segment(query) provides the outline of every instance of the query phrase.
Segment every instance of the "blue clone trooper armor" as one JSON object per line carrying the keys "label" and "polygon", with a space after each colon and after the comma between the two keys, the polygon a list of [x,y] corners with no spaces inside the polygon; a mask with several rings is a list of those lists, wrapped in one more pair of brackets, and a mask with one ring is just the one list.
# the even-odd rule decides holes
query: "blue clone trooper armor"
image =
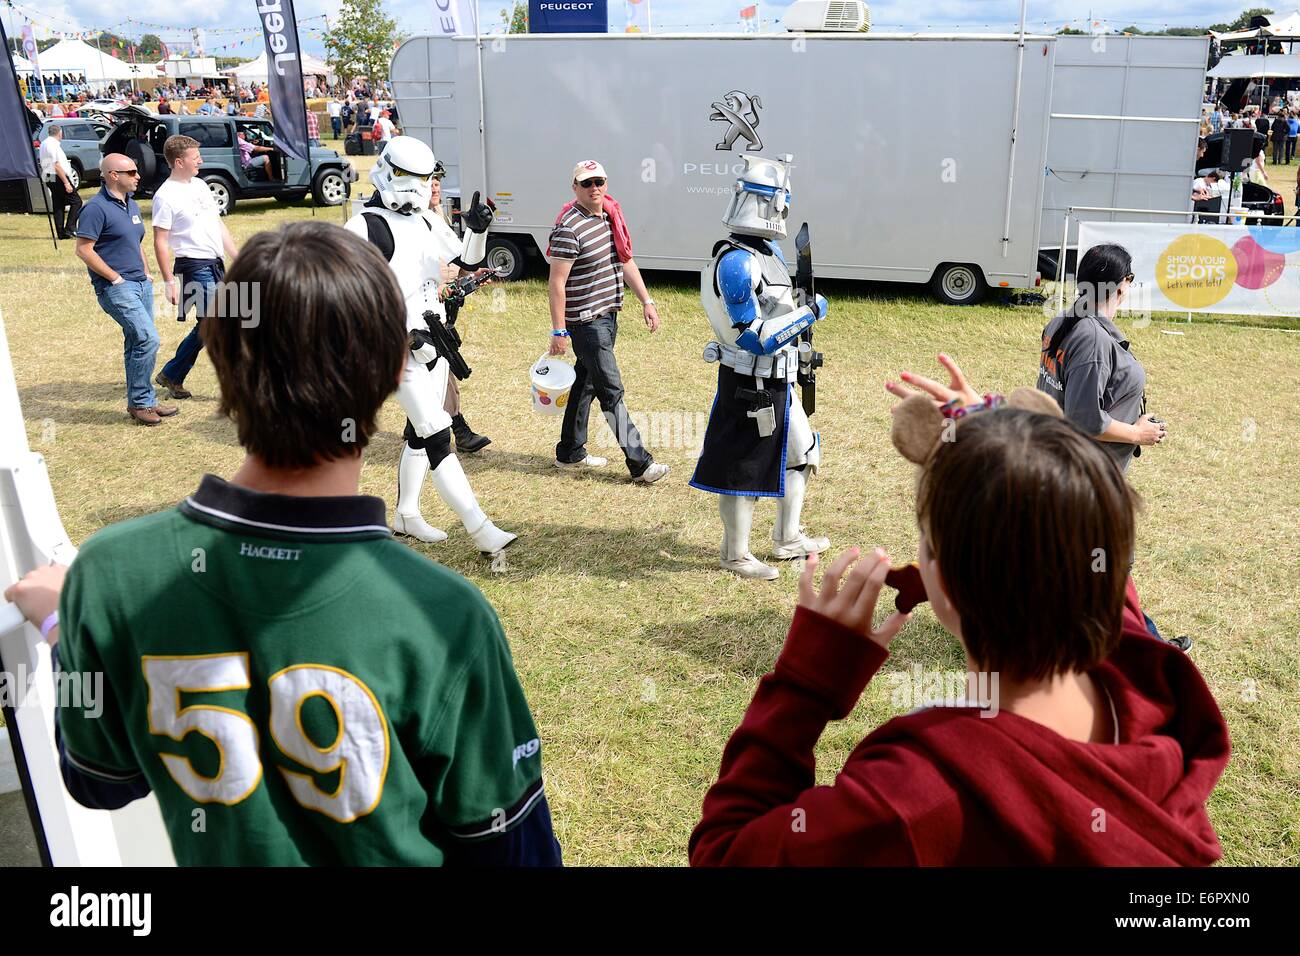
{"label": "blue clone trooper armor", "polygon": [[691,485],[719,494],[724,534],[721,551],[721,566],[747,578],[773,579],[780,573],[748,552],[753,509],[758,497],[776,497],[778,513],[773,535],[775,557],[789,559],[826,550],[828,539],[806,537],[799,524],[807,478],[820,466],[820,442],[794,393],[800,354],[799,333],[827,314],[827,301],[819,295],[814,303],[797,303],[789,271],[776,239],[784,237],[789,198],[789,156],[776,160],[746,154],[746,164],[724,219],[732,234],[715,246],[713,260],[702,272],[701,299],[715,337],[703,353],[706,361],[719,363],[719,387],[700,459]]}

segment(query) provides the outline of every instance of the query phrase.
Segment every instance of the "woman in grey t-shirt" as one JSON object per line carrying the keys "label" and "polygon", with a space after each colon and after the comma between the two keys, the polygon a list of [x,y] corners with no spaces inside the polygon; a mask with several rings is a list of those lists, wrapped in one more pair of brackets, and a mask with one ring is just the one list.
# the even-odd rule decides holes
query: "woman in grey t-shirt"
{"label": "woman in grey t-shirt", "polygon": [[1043,332],[1037,388],[1055,399],[1068,419],[1104,443],[1125,471],[1139,446],[1159,444],[1166,436],[1166,426],[1145,413],[1145,370],[1129,349],[1129,341],[1112,321],[1132,284],[1131,255],[1120,245],[1109,244],[1091,247],[1080,260],[1076,274],[1079,295],[1071,307],[1048,323]]}

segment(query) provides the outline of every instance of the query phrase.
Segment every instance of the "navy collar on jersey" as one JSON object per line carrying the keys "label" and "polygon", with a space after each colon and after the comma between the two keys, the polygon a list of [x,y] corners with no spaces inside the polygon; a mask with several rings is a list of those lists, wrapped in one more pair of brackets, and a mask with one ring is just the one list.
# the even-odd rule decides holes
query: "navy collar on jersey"
{"label": "navy collar on jersey", "polygon": [[194,520],[223,528],[235,528],[254,534],[271,537],[328,539],[342,536],[350,539],[388,537],[391,533],[386,522],[386,506],[382,499],[371,496],[302,497],[257,492],[228,482],[214,475],[206,474],[196,491],[180,505],[182,512]]}

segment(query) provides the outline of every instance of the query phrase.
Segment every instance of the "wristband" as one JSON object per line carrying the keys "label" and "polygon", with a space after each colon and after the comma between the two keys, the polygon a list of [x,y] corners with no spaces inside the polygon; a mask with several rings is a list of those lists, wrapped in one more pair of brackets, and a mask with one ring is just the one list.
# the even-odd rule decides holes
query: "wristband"
{"label": "wristband", "polygon": [[554,337],[570,337],[570,334],[567,329],[562,329],[560,330],[552,330],[551,335]]}
{"label": "wristband", "polygon": [[40,632],[43,639],[48,639],[50,632],[59,625],[59,618],[57,610],[50,613],[40,626]]}
{"label": "wristband", "polygon": [[643,309],[646,306],[656,305],[656,301],[652,298],[648,298],[642,302]]}

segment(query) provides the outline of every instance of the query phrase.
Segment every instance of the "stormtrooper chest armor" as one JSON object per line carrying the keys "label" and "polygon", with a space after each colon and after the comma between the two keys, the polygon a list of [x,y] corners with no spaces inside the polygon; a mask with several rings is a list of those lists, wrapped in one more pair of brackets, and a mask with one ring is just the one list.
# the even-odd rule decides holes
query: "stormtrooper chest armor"
{"label": "stormtrooper chest armor", "polygon": [[405,215],[380,207],[366,208],[364,215],[379,215],[388,225],[392,233],[393,247],[389,261],[407,306],[407,328],[424,327],[423,313],[430,310],[441,316],[443,311],[438,295],[442,265],[452,257],[446,249],[443,237],[430,213],[423,211]]}

